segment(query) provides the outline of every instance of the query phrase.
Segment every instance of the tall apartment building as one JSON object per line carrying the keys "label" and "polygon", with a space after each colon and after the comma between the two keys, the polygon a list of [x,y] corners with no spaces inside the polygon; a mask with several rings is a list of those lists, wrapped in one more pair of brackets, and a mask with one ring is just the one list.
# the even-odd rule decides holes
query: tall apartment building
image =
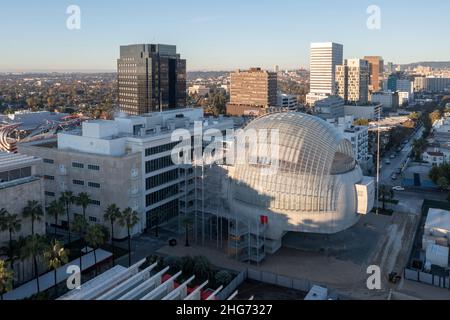
{"label": "tall apartment building", "polygon": [[120,111],[130,115],[137,115],[164,110],[185,107],[186,103],[186,60],[181,59],[174,45],[152,44],[139,44],[135,45],[120,46],[120,57],[117,62],[118,76],[118,98]]}
{"label": "tall apartment building", "polygon": [[368,103],[369,97],[368,91],[369,77],[369,64],[367,60],[357,59],[347,59],[344,64],[336,67],[336,77],[337,91],[338,95],[348,102],[353,103],[365,104]]}
{"label": "tall apartment building", "polygon": [[[194,121],[202,122],[204,130],[213,129],[225,130],[234,128],[233,120],[224,118],[218,119],[204,119],[202,109],[178,109],[138,116],[122,116],[109,121],[105,120],[89,121],[83,123],[81,131],[66,132],[58,134],[58,141],[43,141],[33,144],[19,146],[22,152],[32,155],[39,155],[44,158],[43,170],[45,177],[45,192],[48,203],[54,200],[62,191],[69,190],[75,193],[86,192],[91,195],[92,201],[87,210],[87,215],[90,223],[99,223],[109,227],[109,223],[102,218],[108,205],[115,204],[122,209],[130,207],[139,213],[140,223],[133,229],[133,234],[142,232],[177,217],[183,208],[194,205],[187,198],[191,196],[194,179],[191,168],[173,162],[171,155],[173,148],[181,142],[172,140],[172,133],[178,129],[186,129],[192,136],[194,132]],[[126,229],[116,225],[114,238],[121,239],[126,237]],[[76,206],[71,206],[71,214],[81,214],[81,209]]]}
{"label": "tall apartment building", "polygon": [[365,55],[364,60],[368,61],[369,65],[369,76],[370,74],[369,83],[369,91],[371,92],[375,92],[381,90],[381,81],[383,76],[384,70],[384,61],[382,57],[378,56],[366,56]]}
{"label": "tall apartment building", "polygon": [[335,74],[336,66],[342,64],[343,60],[343,45],[330,42],[325,43],[311,43],[310,64],[310,92],[312,93],[332,95],[335,93]]}
{"label": "tall apartment building", "polygon": [[267,113],[267,112],[270,107],[276,107],[278,102],[277,97],[277,73],[267,71],[260,68],[251,68],[251,69],[244,71],[239,70],[235,72],[231,73],[230,88],[230,102],[227,106],[227,114],[236,116],[247,115],[259,115]]}

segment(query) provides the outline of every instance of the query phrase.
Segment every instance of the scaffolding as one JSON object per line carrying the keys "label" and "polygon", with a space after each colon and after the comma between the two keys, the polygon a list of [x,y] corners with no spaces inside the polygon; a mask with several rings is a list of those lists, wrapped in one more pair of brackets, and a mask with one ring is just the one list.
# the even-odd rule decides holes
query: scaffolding
{"label": "scaffolding", "polygon": [[205,165],[203,161],[195,161],[192,166],[184,168],[185,180],[181,185],[181,191],[185,194],[180,203],[180,220],[187,216],[192,222],[192,230],[193,240],[197,245],[213,247],[224,251],[232,258],[242,262],[259,264],[266,258],[265,243],[266,225],[260,222],[257,217],[251,219],[240,216],[238,212],[233,212],[226,203],[230,192],[231,179],[228,175],[228,167],[224,165]]}

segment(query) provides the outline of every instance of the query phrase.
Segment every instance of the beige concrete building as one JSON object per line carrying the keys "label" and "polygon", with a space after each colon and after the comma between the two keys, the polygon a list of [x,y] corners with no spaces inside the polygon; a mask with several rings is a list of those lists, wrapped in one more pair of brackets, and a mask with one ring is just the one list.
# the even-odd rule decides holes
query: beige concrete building
{"label": "beige concrete building", "polygon": [[366,104],[369,100],[369,94],[368,90],[369,82],[369,65],[368,61],[360,59],[350,59],[345,61],[344,65],[336,66],[336,82],[338,95],[342,97],[346,101],[352,103]]}
{"label": "beige concrete building", "polygon": [[[234,122],[228,118],[205,119],[201,108],[190,108],[186,109],[168,110],[161,113],[152,113],[140,116],[123,116],[110,120],[85,121],[82,125],[82,130],[59,133],[57,141],[47,141],[19,146],[21,152],[43,158],[42,170],[44,175],[46,199],[47,204],[56,199],[62,191],[69,190],[75,194],[86,192],[92,197],[92,204],[88,207],[86,216],[90,223],[101,223],[109,228],[109,221],[104,221],[103,216],[106,209],[110,204],[116,204],[122,210],[129,207],[139,213],[139,222],[132,231],[132,235],[147,231],[157,226],[178,218],[181,211],[194,206],[193,202],[186,200],[194,179],[188,167],[175,163],[172,158],[172,151],[179,144],[179,140],[173,141],[172,134],[177,130],[182,130],[191,135],[194,135],[195,124],[200,124],[203,130],[213,129],[224,130],[233,128]],[[115,229],[115,238],[120,239],[126,237],[126,229],[117,225]],[[82,214],[82,209],[73,204],[71,214]]]}
{"label": "beige concrete building", "polygon": [[[136,153],[128,153],[118,156],[107,156],[95,154],[82,153],[68,148],[59,148],[56,140],[30,145],[20,145],[19,148],[22,153],[39,157],[43,159],[39,169],[43,174],[45,193],[45,202],[47,206],[53,201],[58,199],[63,191],[72,191],[76,195],[83,192],[88,193],[92,200],[86,212],[86,218],[91,223],[101,223],[109,228],[109,221],[104,221],[103,216],[107,207],[112,204],[116,204],[119,208],[124,209],[128,207],[139,208],[139,203],[142,193],[140,189],[141,177],[140,173],[141,163],[140,155]],[[126,230],[117,226],[114,237],[119,239],[126,237]],[[73,203],[71,207],[71,215],[82,214],[82,208]],[[67,220],[64,215],[59,218],[59,225],[65,228],[67,227]],[[55,221],[48,221],[50,225]]]}
{"label": "beige concrete building", "polygon": [[227,106],[227,114],[232,115],[240,116],[243,115],[257,115],[266,113],[268,108],[277,106],[277,74],[273,72],[269,72],[261,69],[262,68],[251,68],[250,70],[244,71],[239,70],[231,74],[230,95],[230,102]]}
{"label": "beige concrete building", "polygon": [[[44,203],[44,190],[42,177],[39,174],[38,167],[42,161],[40,158],[26,155],[0,152],[0,209],[6,209],[9,214],[17,214],[20,220],[21,228],[19,232],[13,234],[12,239],[17,240],[21,237],[26,237],[30,235],[32,230],[31,219],[22,217],[23,210],[27,205],[29,201],[37,201],[42,204]],[[15,279],[20,282],[28,280],[32,275],[32,265],[27,261],[23,262],[18,260],[14,263]],[[36,234],[45,234],[46,230],[46,219],[45,215],[40,220],[35,222],[34,229]],[[7,246],[9,242],[9,232],[0,232],[0,247]],[[0,258],[8,259],[7,258],[0,255]],[[44,214],[46,208],[43,206]]]}

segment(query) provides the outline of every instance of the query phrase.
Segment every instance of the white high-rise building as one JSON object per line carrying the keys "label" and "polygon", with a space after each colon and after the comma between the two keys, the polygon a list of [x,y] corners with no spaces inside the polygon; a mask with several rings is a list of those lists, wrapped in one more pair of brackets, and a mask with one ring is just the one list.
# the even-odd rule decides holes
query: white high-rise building
{"label": "white high-rise building", "polygon": [[335,94],[335,77],[336,65],[343,65],[343,45],[331,42],[324,43],[311,43],[310,62],[310,93],[316,94],[321,95],[319,94],[331,95]]}

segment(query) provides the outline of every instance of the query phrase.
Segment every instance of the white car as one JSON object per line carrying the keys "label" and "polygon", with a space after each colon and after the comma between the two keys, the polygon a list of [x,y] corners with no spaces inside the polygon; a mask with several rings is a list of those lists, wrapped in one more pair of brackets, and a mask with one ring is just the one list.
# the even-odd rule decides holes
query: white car
{"label": "white car", "polygon": [[400,186],[396,186],[392,188],[392,190],[397,191],[405,191],[405,188],[404,188]]}

